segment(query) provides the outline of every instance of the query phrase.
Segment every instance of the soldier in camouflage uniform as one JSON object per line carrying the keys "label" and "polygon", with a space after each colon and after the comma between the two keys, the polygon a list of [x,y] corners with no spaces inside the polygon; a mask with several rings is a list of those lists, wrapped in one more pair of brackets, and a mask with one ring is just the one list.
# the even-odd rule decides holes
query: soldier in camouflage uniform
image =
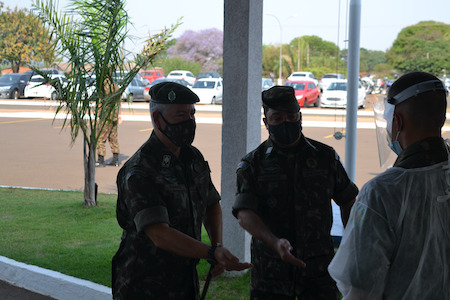
{"label": "soldier in camouflage uniform", "polygon": [[[149,139],[124,165],[119,172],[117,179],[118,192],[117,209],[118,224],[123,228],[122,240],[118,251],[112,260],[112,287],[114,299],[199,299],[199,284],[196,268],[199,259],[204,258],[215,264],[212,275],[216,276],[225,270],[241,270],[251,267],[249,263],[242,263],[222,245],[222,214],[219,202],[220,197],[211,180],[209,167],[199,150],[191,146],[195,132],[195,112],[194,103],[200,100],[190,89],[176,83],[164,82],[153,87],[150,91],[151,98],[150,111],[154,129]],[[207,230],[212,246],[201,242],[201,229],[203,223]]]}
{"label": "soldier in camouflage uniform", "polygon": [[321,299],[338,299],[338,293],[335,283],[328,274],[327,267],[333,256],[334,250],[330,233],[332,222],[331,198],[341,207],[343,224],[346,224],[351,207],[358,192],[357,187],[349,179],[336,153],[331,147],[305,137],[301,132],[301,115],[294,91],[291,87],[276,86],[263,92],[264,122],[271,136],[256,149],[245,156],[239,164],[237,171],[237,192],[233,210],[234,216],[238,218],[239,224],[253,236],[251,250],[253,267],[251,275],[251,299]]}
{"label": "soldier in camouflage uniform", "polygon": [[[106,141],[108,140],[113,154],[113,158],[109,165],[118,166],[120,165],[119,158],[120,150],[118,138],[118,126],[122,121],[120,114],[121,110],[120,102],[116,110],[112,115],[112,119],[107,119],[105,124],[102,129],[98,140],[97,147],[98,160],[96,162],[96,166],[104,166],[105,162],[104,158],[106,153]],[[106,96],[119,90],[119,86],[115,82],[111,88],[108,86],[109,80],[107,80],[105,86],[105,96]],[[98,112],[101,114],[101,107]],[[109,90],[112,89],[112,91]]]}

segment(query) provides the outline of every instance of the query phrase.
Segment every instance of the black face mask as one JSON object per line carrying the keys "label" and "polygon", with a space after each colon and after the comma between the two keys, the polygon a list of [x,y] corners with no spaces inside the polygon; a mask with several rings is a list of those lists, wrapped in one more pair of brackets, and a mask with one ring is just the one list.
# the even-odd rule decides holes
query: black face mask
{"label": "black face mask", "polygon": [[268,129],[271,136],[275,141],[279,143],[284,145],[288,145],[294,143],[298,139],[301,134],[301,120],[294,122],[288,122],[286,121],[280,124],[276,125],[268,125]]}
{"label": "black face mask", "polygon": [[183,147],[191,145],[194,139],[196,127],[196,123],[195,120],[191,119],[179,123],[173,124],[169,123],[163,116],[160,112],[162,118],[166,124],[166,130],[159,129],[173,144],[179,147]]}

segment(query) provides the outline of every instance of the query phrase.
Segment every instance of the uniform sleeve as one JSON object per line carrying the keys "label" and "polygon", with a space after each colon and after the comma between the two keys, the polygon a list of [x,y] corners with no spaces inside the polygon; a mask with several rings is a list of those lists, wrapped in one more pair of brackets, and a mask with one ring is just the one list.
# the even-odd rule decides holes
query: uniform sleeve
{"label": "uniform sleeve", "polygon": [[395,248],[395,233],[389,225],[387,218],[381,212],[372,208],[368,203],[376,198],[377,191],[372,190],[366,192],[364,188],[352,209],[351,214],[344,233],[342,241],[336,254],[328,268],[330,274],[337,284],[345,299],[352,299],[352,295],[359,294],[364,294],[367,298],[363,299],[376,299],[383,293],[392,255]]}
{"label": "uniform sleeve", "polygon": [[237,170],[237,188],[235,200],[232,211],[233,215],[237,218],[237,214],[240,209],[250,209],[256,211],[258,206],[257,197],[256,197],[254,180],[253,177],[253,172],[250,163],[244,160],[239,163]]}
{"label": "uniform sleeve", "polygon": [[154,180],[140,170],[132,170],[125,175],[125,186],[123,190],[124,194],[122,198],[128,211],[128,213],[133,221],[137,231],[139,232],[149,225],[160,223],[169,223],[169,218],[166,204],[160,194],[157,190],[155,185],[153,184]]}
{"label": "uniform sleeve", "polygon": [[333,198],[336,203],[340,206],[349,202],[355,199],[359,191],[357,187],[349,178],[345,170],[340,161],[339,157],[336,152],[334,161],[335,165],[336,173],[335,179],[336,177],[335,188]]}

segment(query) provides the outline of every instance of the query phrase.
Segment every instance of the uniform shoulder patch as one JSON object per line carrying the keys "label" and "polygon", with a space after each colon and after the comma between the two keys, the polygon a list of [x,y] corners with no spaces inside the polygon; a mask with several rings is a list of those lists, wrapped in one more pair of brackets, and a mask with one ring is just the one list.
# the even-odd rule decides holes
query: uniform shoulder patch
{"label": "uniform shoulder patch", "polygon": [[237,170],[241,169],[245,170],[249,168],[247,167],[250,167],[250,163],[246,161],[240,161],[237,167]]}
{"label": "uniform shoulder patch", "polygon": [[336,151],[334,151],[335,153],[335,159],[338,161],[340,161],[340,158]]}

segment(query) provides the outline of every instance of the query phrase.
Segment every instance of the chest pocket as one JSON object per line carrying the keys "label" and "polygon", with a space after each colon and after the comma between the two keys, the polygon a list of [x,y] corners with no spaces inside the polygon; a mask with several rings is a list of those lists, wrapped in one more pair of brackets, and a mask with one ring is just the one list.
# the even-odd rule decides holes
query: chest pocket
{"label": "chest pocket", "polygon": [[262,202],[261,203],[262,207],[266,210],[281,210],[286,207],[286,202],[289,194],[288,179],[286,174],[271,174],[269,175],[264,175],[258,176],[257,181],[257,192]]}
{"label": "chest pocket", "polygon": [[180,184],[170,184],[165,187],[164,192],[164,198],[166,201],[167,210],[169,214],[170,225],[184,232],[182,227],[186,227],[186,223],[190,219],[188,214],[190,209],[188,199],[187,190],[185,186]]}
{"label": "chest pocket", "polygon": [[331,176],[331,173],[326,169],[309,169],[305,168],[302,172],[303,180],[305,187],[307,197],[308,201],[307,202],[309,206],[315,206],[315,207],[323,205],[326,206],[330,205],[330,201],[332,197],[334,188],[334,180]]}

